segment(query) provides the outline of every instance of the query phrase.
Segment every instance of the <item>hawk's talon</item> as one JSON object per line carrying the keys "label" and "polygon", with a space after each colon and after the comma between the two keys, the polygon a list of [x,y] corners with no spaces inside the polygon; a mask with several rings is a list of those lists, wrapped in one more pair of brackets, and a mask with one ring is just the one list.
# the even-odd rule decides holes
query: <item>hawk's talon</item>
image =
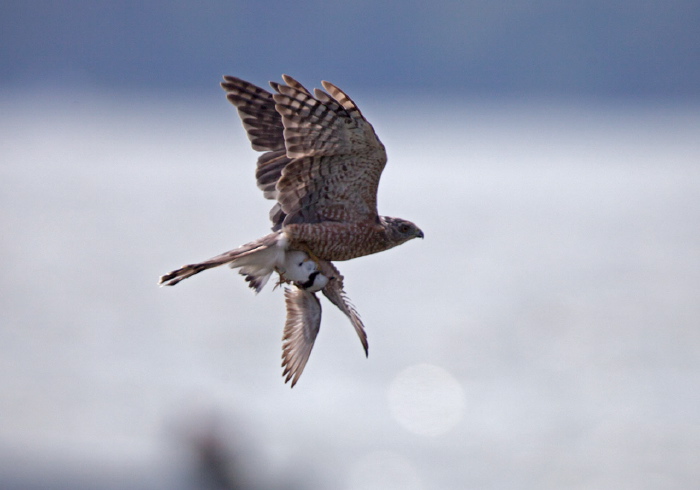
{"label": "hawk's talon", "polygon": [[292,282],[284,277],[283,272],[277,267],[275,267],[275,272],[279,273],[278,274],[278,279],[276,283],[273,288],[273,291],[284,284],[291,284]]}

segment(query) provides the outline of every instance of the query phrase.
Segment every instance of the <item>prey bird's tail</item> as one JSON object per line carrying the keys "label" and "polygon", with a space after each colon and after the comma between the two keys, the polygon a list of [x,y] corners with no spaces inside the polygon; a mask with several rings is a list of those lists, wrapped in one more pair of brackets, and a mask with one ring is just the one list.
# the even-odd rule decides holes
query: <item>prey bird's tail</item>
{"label": "prey bird's tail", "polygon": [[240,268],[241,274],[245,275],[250,287],[259,292],[266,283],[273,271],[283,262],[286,249],[286,240],[281,232],[275,232],[257,240],[246,244],[200,263],[186,265],[178,269],[161,276],[159,281],[160,285],[173,286],[185,279],[205,270],[227,264],[232,268]]}

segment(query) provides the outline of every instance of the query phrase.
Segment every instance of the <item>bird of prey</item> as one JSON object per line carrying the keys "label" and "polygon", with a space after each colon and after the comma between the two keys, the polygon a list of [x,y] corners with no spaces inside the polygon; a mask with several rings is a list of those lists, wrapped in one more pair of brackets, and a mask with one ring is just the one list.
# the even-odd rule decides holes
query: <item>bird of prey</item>
{"label": "bird of prey", "polygon": [[354,102],[341,90],[329,82],[321,82],[326,91],[315,89],[313,94],[291,77],[282,75],[284,83],[270,82],[274,94],[236,77],[226,76],[221,84],[229,101],[236,107],[253,149],[264,152],[257,160],[256,182],[266,198],[276,201],[270,213],[272,233],[200,263],[187,265],[160,277],[160,284],[171,286],[201,271],[225,264],[238,269],[253,290],[259,293],[274,271],[279,275],[279,284],[286,283],[285,294],[287,314],[283,337],[283,377],[294,386],[306,365],[320,327],[321,305],[315,293],[320,291],[350,319],[367,355],[368,345],[364,326],[343,288],[343,277],[332,263],[384,251],[417,237],[423,238],[423,232],[409,220],[377,215],[377,190],[381,173],[387,161],[385,148]]}

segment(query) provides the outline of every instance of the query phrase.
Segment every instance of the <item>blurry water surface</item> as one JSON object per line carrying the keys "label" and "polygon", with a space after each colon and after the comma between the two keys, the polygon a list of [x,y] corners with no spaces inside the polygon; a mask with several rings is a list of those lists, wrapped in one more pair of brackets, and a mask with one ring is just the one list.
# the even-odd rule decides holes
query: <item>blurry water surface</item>
{"label": "blurry water surface", "polygon": [[185,263],[204,259],[267,233],[269,205],[254,184],[254,158],[233,108],[221,97],[209,99],[5,93],[0,118],[0,254],[0,485],[37,488],[49,482],[58,488],[190,488],[201,486],[192,454],[209,435],[222,441],[252,483],[247,487],[367,489],[538,488],[692,488],[700,479],[700,112],[698,106],[531,102],[515,104],[464,101],[355,98],[389,150],[389,162],[380,187],[380,213],[415,220],[427,236],[386,253],[337,264],[346,277],[346,289],[369,328],[370,356],[367,360],[348,321],[326,301],[320,337],[299,384],[292,390],[282,382],[280,360],[284,305],[282,291],[268,288],[256,297],[230,269],[212,270],[172,288],[158,289],[157,276]]}

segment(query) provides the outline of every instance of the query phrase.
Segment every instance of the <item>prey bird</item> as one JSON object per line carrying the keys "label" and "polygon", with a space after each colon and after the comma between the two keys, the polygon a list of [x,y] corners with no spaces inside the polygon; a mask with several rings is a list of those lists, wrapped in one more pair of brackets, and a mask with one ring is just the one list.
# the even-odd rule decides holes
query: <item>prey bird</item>
{"label": "prey bird", "polygon": [[287,313],[283,336],[282,364],[285,381],[295,385],[304,369],[320,328],[321,308],[316,292],[320,291],[350,319],[367,355],[368,343],[364,326],[343,288],[343,277],[333,263],[383,251],[424,235],[416,225],[407,220],[377,215],[377,190],[381,174],[387,161],[385,148],[354,102],[335,85],[323,80],[324,90],[315,89],[313,94],[291,77],[282,75],[283,83],[270,82],[274,94],[236,77],[226,76],[221,84],[229,101],[236,107],[253,149],[264,152],[257,160],[256,182],[266,198],[276,202],[270,212],[272,233],[200,263],[186,265],[160,277],[160,284],[171,286],[204,270],[226,264],[239,270],[254,291],[259,292],[275,271],[279,277],[278,285],[286,282],[285,297]]}

